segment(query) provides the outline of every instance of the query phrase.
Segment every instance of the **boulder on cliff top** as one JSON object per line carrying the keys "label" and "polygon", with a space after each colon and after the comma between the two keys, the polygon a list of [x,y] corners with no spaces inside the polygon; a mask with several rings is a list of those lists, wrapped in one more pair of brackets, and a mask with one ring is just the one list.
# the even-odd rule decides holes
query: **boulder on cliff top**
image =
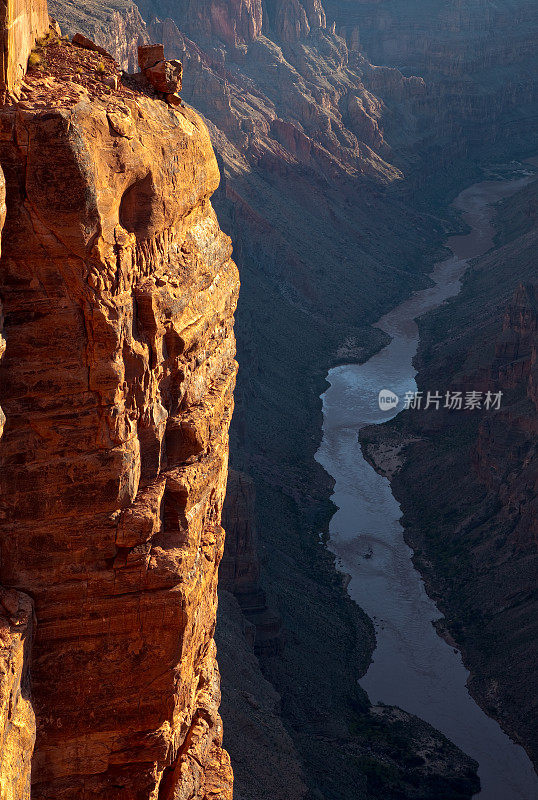
{"label": "boulder on cliff top", "polygon": [[183,68],[180,60],[165,60],[164,55],[164,45],[160,44],[138,46],[138,59],[141,72],[155,90],[175,100],[172,104],[176,104],[175,99],[182,101],[176,93],[181,89]]}
{"label": "boulder on cliff top", "polygon": [[182,78],[182,64],[179,60],[167,61],[164,60],[145,70],[144,73],[149,81],[156,90],[166,94],[172,94],[181,88]]}
{"label": "boulder on cliff top", "polygon": [[164,44],[153,44],[151,45],[138,46],[138,60],[140,69],[143,73],[147,69],[154,67],[157,63],[165,60],[164,51]]}

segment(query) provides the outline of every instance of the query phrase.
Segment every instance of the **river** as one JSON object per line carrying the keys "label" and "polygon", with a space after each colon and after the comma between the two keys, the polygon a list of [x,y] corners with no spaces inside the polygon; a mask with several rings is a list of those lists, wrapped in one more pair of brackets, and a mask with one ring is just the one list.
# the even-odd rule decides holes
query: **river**
{"label": "river", "polygon": [[387,346],[362,365],[350,364],[331,368],[327,378],[330,388],[323,394],[323,438],[316,459],[336,481],[332,499],[338,510],[331,520],[329,546],[337,558],[338,568],[351,576],[347,592],[374,620],[377,644],[371,665],[360,682],[372,701],[395,705],[428,721],[479,763],[480,800],[532,800],[538,797],[538,778],[526,753],[505,734],[497,723],[486,715],[470,696],[465,685],[469,675],[458,652],[437,634],[432,623],[443,616],[426,593],[421,577],[412,564],[410,547],[406,546],[400,521],[401,509],[393,496],[389,481],[375,472],[362,455],[358,439],[358,429],[390,419],[403,409],[403,399],[389,412],[379,410],[378,392],[388,388],[402,399],[407,391],[416,391],[415,370],[412,364],[419,338],[416,319],[458,293],[468,260],[487,251],[493,244],[492,204],[514,192],[531,179],[524,177],[478,183],[464,190],[453,203],[472,230],[468,235],[451,236],[445,243],[453,255],[435,266],[431,276],[434,285],[416,293],[375,323],[393,338]]}

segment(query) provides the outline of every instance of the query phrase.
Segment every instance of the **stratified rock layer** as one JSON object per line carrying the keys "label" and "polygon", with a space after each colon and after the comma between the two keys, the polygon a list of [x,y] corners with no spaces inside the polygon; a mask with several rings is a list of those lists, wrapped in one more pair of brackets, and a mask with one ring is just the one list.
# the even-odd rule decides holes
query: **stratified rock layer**
{"label": "stratified rock layer", "polygon": [[[32,770],[33,800],[101,798],[109,800],[231,798],[232,775],[227,754],[221,749],[220,694],[214,643],[217,573],[225,536],[219,520],[226,483],[229,423],[235,377],[233,318],[239,284],[228,237],[221,233],[209,199],[220,177],[205,125],[192,110],[175,109],[123,86],[115,93],[101,81],[100,56],[55,40],[47,48],[48,76],[41,70],[27,76],[22,102],[0,111],[0,157],[6,176],[9,202],[0,273],[8,347],[0,369],[0,394],[7,421],[1,445],[0,584],[27,591],[35,601],[37,624],[31,667],[37,738]],[[80,64],[80,79],[73,81],[61,69],[79,74],[69,59]]]}
{"label": "stratified rock layer", "polygon": [[36,39],[46,33],[49,27],[49,20],[47,6],[47,0],[0,0],[0,34],[1,38],[0,55],[0,94],[10,91],[23,79],[26,69],[27,61]]}

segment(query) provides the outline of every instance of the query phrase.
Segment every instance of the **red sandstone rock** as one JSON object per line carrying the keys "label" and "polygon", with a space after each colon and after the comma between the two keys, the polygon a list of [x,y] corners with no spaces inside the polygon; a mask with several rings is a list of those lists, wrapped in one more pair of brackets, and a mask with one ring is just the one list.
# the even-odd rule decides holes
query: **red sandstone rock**
{"label": "red sandstone rock", "polygon": [[16,88],[25,75],[28,58],[37,39],[46,34],[49,28],[49,19],[47,5],[47,0],[3,0],[0,4],[0,28],[2,39],[0,50],[0,96]]}
{"label": "red sandstone rock", "polygon": [[169,104],[173,106],[180,106],[182,103],[182,99],[177,93],[167,94],[166,99]]}
{"label": "red sandstone rock", "polygon": [[98,45],[87,37],[80,33],[76,33],[72,39],[73,44],[80,47],[96,52],[108,58],[112,59],[111,54],[104,48]]}
{"label": "red sandstone rock", "polygon": [[177,60],[167,61],[163,60],[151,67],[144,70],[145,75],[154,88],[164,94],[172,94],[181,89],[182,71],[182,66],[181,62]]}
{"label": "red sandstone rock", "polygon": [[[28,77],[24,103],[0,109],[0,158],[6,169],[9,201],[0,274],[8,347],[0,369],[1,400],[8,421],[0,447],[0,506],[1,584],[28,591],[36,600],[37,629],[31,664],[37,740],[32,770],[32,800],[74,800],[89,796],[106,800],[209,800],[230,800],[232,775],[218,714],[219,682],[212,637],[215,623],[217,572],[225,538],[219,517],[226,485],[229,424],[235,375],[233,320],[239,282],[228,238],[220,230],[209,200],[220,178],[205,125],[191,109],[176,110],[129,89],[106,93],[91,75],[71,92],[56,74]],[[25,668],[22,637],[8,646],[21,677]]]}
{"label": "red sandstone rock", "polygon": [[35,718],[30,699],[30,656],[33,632],[33,603],[29,596],[17,591],[0,588],[0,800],[30,800],[30,783],[31,759],[35,738]]}
{"label": "red sandstone rock", "polygon": [[149,45],[138,46],[138,61],[140,70],[144,71],[154,66],[158,63],[164,61],[164,46],[161,44],[153,44]]}
{"label": "red sandstone rock", "polygon": [[[1,245],[1,234],[4,226],[6,215],[5,186],[5,179],[3,171],[0,166],[0,247]],[[4,321],[2,303],[0,299],[0,362],[5,352],[5,341],[2,335]],[[0,437],[2,436],[5,419],[1,406],[0,407]]]}
{"label": "red sandstone rock", "polygon": [[[33,604],[31,598],[21,592],[0,588],[0,800],[30,800],[30,782],[31,760],[35,738],[35,717],[30,701],[29,669],[33,630]],[[0,235],[4,225],[6,213],[4,175],[0,168]],[[3,324],[2,304],[0,301],[0,361],[5,351],[5,341],[2,336]],[[0,407],[0,437],[2,436],[5,418]]]}

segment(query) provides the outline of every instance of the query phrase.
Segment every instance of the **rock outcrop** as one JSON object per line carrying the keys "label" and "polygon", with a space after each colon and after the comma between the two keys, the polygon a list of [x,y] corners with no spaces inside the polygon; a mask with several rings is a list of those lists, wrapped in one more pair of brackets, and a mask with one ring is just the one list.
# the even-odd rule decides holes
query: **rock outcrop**
{"label": "rock outcrop", "polygon": [[164,48],[162,44],[139,46],[138,51],[138,59],[141,72],[153,89],[165,97],[170,105],[181,105],[181,99],[177,93],[181,89],[182,81],[182,63],[177,60],[164,60]]}
{"label": "rock outcrop", "polygon": [[109,58],[50,36],[22,85],[22,99],[0,108],[0,160],[6,176],[8,207],[0,269],[6,351],[0,369],[0,392],[6,422],[0,447],[1,645],[0,720],[3,800],[27,797],[28,762],[16,755],[31,748],[31,713],[24,715],[28,686],[28,651],[32,630],[32,608],[20,591],[32,596],[37,620],[30,664],[32,699],[38,735],[32,765],[32,798],[181,799],[230,800],[233,774],[222,741],[219,682],[214,641],[217,576],[225,536],[220,521],[227,476],[228,434],[235,374],[233,322],[239,278],[231,256],[231,241],[220,230],[209,199],[219,183],[219,172],[204,122],[190,109],[174,109],[128,82],[114,89],[119,70]]}

